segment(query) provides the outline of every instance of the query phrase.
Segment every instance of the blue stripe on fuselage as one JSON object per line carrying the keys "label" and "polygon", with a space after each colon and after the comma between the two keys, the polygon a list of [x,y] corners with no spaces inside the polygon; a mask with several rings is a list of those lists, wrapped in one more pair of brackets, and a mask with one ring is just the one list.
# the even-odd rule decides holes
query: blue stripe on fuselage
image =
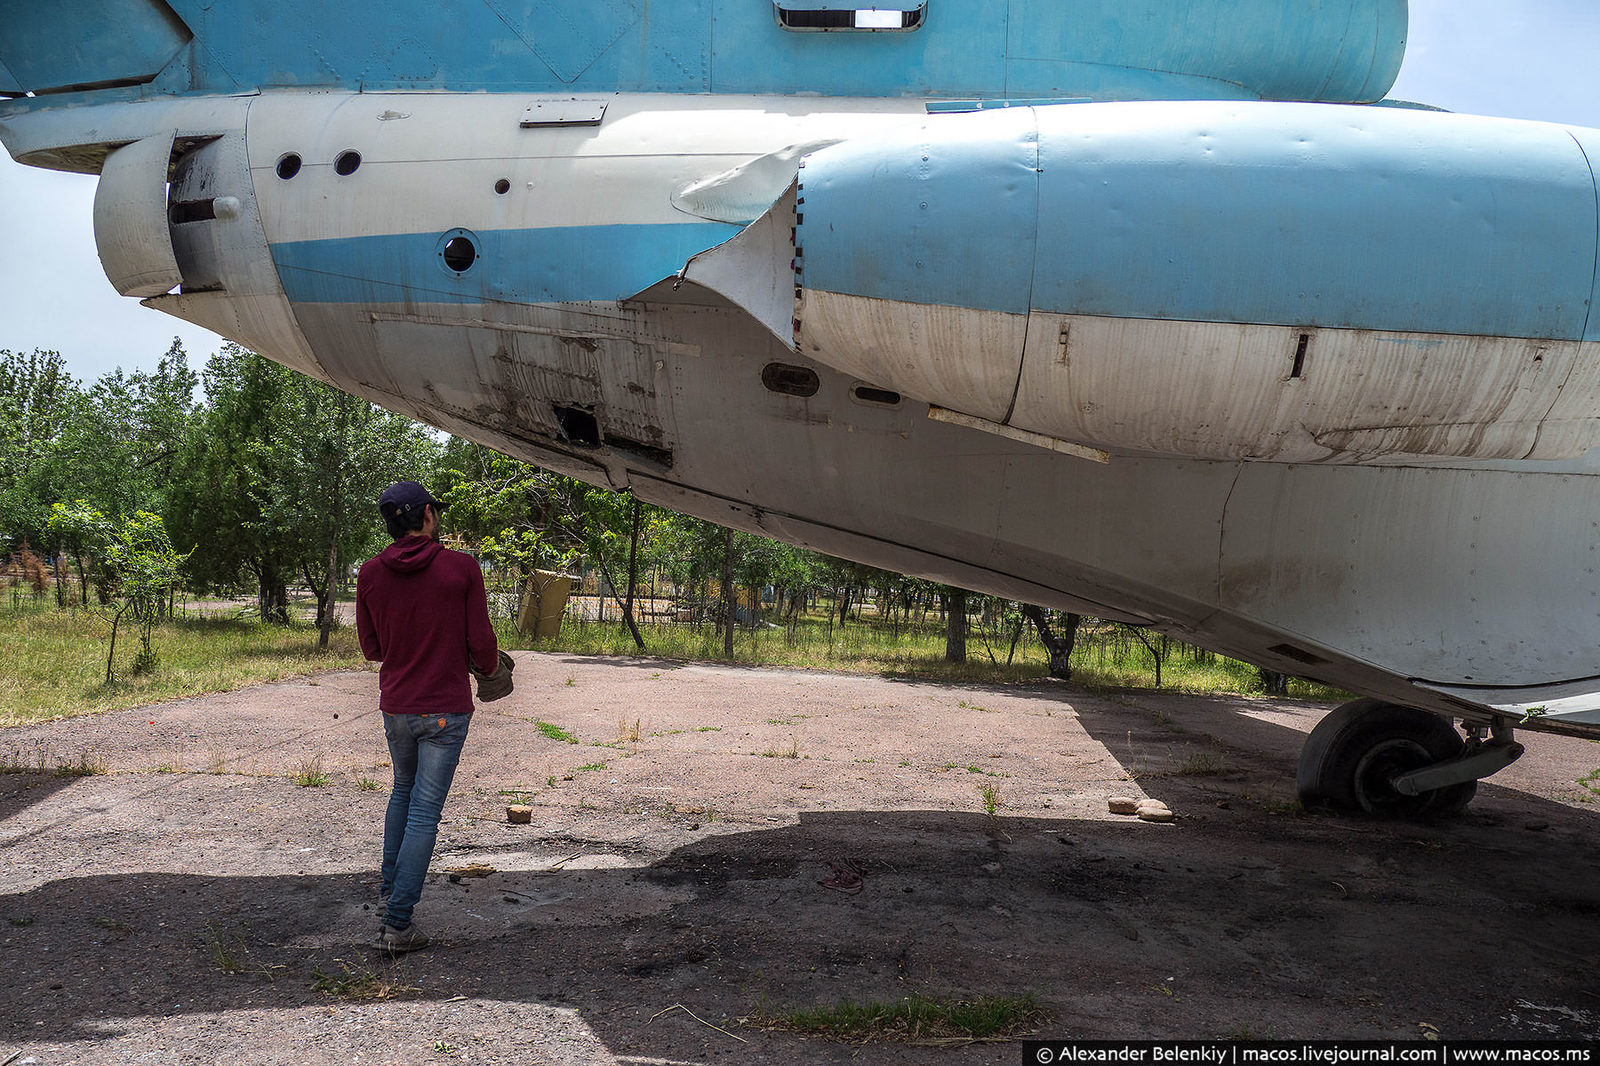
{"label": "blue stripe on fuselage", "polygon": [[370,236],[276,243],[271,250],[285,291],[291,302],[392,304],[405,302],[456,303],[502,302],[537,303],[612,300],[627,297],[677,272],[690,257],[729,238],[741,227],[720,223],[583,226],[476,232],[478,258],[458,277],[441,264],[438,249],[443,232]]}

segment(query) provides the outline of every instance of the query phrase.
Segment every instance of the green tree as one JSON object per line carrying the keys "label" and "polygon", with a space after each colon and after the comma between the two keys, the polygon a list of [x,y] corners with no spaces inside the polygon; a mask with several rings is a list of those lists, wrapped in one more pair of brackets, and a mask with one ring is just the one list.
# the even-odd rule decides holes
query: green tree
{"label": "green tree", "polygon": [[175,551],[159,516],[139,510],[113,529],[106,548],[108,566],[113,576],[113,588],[116,602],[107,661],[106,683],[114,683],[113,666],[118,626],[125,613],[131,612],[139,628],[140,650],[135,659],[133,672],[140,673],[153,669],[157,662],[152,633],[162,615],[170,594],[178,579],[182,557]]}
{"label": "green tree", "polygon": [[67,373],[60,353],[36,349],[28,354],[0,349],[0,549],[7,549],[25,538],[36,544],[48,543],[45,529],[50,503],[59,498],[50,480],[49,460],[63,427],[73,415],[79,383]]}
{"label": "green tree", "polygon": [[[69,504],[58,502],[52,505],[46,525],[47,537],[58,552],[71,555],[75,562],[79,578],[82,603],[86,606],[89,583],[86,561],[97,576],[97,585],[102,591],[101,602],[109,602],[108,574],[106,568],[107,550],[112,538],[113,524],[104,513],[82,500],[76,500]],[[58,581],[58,596],[61,587]]]}
{"label": "green tree", "polygon": [[288,622],[288,584],[303,578],[317,595],[319,620],[325,630],[331,623],[331,602],[340,582],[340,559],[351,562],[371,552],[382,532],[374,507],[384,484],[427,475],[437,460],[438,445],[418,424],[348,396],[229,343],[208,363],[204,375],[207,402],[179,458],[170,511],[175,540],[188,550],[186,571],[198,590],[231,591],[254,587],[262,620]]}

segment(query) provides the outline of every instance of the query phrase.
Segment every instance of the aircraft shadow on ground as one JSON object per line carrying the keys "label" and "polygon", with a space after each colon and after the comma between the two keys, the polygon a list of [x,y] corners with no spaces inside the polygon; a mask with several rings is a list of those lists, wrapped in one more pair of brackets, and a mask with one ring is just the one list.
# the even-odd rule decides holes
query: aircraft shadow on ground
{"label": "aircraft shadow on ground", "polygon": [[[70,877],[0,898],[0,987],[9,1006],[0,1039],[103,1041],[145,1019],[249,1008],[294,1009],[338,1001],[317,974],[384,981],[425,1002],[464,996],[572,1009],[615,1054],[661,1055],[698,1046],[708,1031],[683,1018],[648,1020],[677,1002],[734,1030],[739,1016],[849,1000],[897,1000],[912,991],[958,995],[1033,990],[1054,1013],[1047,1032],[1085,1036],[1219,1036],[1250,1026],[1284,1037],[1384,1031],[1426,1019],[1450,1035],[1507,1035],[1516,996],[1537,996],[1550,1029],[1525,1035],[1598,1036],[1588,1009],[1600,885],[1572,874],[1600,860],[1600,833],[1568,807],[1519,795],[1496,797],[1489,810],[1450,824],[1404,825],[1293,815],[1245,802],[1207,803],[1214,781],[1167,776],[1161,789],[1182,816],[1177,826],[937,812],[804,812],[796,825],[710,835],[634,868],[496,874],[479,882],[432,880],[419,915],[444,934],[435,949],[390,961],[360,946],[375,926],[371,875],[234,877],[164,874]],[[833,893],[817,883],[840,863],[862,871],[862,893]],[[1543,834],[1525,830],[1536,817],[1552,824]]]}

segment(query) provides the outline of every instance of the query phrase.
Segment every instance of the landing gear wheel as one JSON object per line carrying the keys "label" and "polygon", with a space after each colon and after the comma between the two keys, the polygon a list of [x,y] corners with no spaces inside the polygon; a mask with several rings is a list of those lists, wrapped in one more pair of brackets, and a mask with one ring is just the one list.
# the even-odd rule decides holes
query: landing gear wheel
{"label": "landing gear wheel", "polygon": [[1477,781],[1468,781],[1411,797],[1395,790],[1389,783],[1395,776],[1461,755],[1464,740],[1447,719],[1428,712],[1371,699],[1359,699],[1338,707],[1314,728],[1301,752],[1297,773],[1297,788],[1304,807],[1326,804],[1339,809],[1384,817],[1434,817],[1460,813],[1475,795]]}

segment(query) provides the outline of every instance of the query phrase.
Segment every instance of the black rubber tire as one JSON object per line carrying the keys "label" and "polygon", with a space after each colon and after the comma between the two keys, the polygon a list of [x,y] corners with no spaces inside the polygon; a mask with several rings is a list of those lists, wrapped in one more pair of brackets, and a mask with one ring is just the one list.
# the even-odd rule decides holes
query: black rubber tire
{"label": "black rubber tire", "polygon": [[1343,705],[1325,717],[1313,730],[1303,747],[1297,770],[1297,787],[1302,804],[1308,808],[1324,804],[1344,811],[1382,817],[1423,818],[1458,814],[1476,794],[1476,780],[1413,796],[1402,795],[1388,786],[1387,781],[1397,774],[1460,755],[1465,742],[1449,720],[1429,712],[1372,699],[1359,699]]}

